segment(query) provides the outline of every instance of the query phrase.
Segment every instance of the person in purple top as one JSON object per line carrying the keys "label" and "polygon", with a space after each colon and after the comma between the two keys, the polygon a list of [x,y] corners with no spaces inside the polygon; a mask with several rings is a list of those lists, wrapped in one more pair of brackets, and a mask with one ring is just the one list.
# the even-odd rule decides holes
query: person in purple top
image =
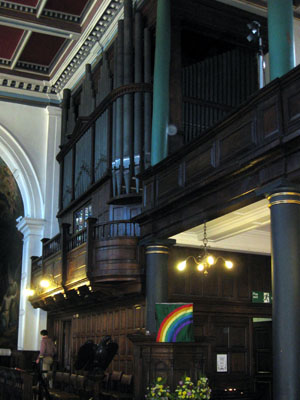
{"label": "person in purple top", "polygon": [[50,371],[53,363],[53,358],[56,352],[56,347],[52,339],[48,337],[48,330],[43,330],[42,329],[40,333],[42,337],[41,342],[39,355],[37,359],[36,358],[36,363],[41,365],[41,369],[44,373],[46,371]]}

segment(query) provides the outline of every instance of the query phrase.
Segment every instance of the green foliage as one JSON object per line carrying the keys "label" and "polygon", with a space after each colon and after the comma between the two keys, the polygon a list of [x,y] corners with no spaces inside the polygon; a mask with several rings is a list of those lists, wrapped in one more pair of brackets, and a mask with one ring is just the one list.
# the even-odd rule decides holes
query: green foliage
{"label": "green foliage", "polygon": [[147,391],[145,397],[146,400],[151,400],[149,399],[156,400],[164,398],[167,399],[172,399],[169,386],[168,387],[165,383],[165,379],[161,377],[157,377],[155,381],[149,386],[147,387]]}
{"label": "green foliage", "polygon": [[200,377],[195,384],[191,379],[191,378],[185,375],[178,383],[177,387],[173,393],[170,392],[169,386],[166,386],[165,381],[162,377],[157,377],[153,384],[147,387],[147,392],[145,396],[146,400],[158,400],[163,398],[173,400],[209,400],[211,395],[211,390],[208,384],[208,379],[205,377]]}

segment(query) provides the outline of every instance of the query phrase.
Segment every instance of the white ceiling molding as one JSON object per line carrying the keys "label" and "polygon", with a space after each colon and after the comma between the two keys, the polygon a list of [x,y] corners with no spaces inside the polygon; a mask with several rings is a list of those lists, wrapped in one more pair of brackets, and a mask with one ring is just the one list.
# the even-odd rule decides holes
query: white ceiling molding
{"label": "white ceiling molding", "polygon": [[[211,221],[207,222],[207,235],[209,247],[214,249],[238,251],[239,252],[249,252],[259,254],[271,254],[270,239],[270,214],[267,200],[262,200]],[[203,225],[201,225],[171,237],[176,240],[176,245],[191,247],[201,247],[203,238]]]}
{"label": "white ceiling molding", "polygon": [[60,37],[68,39],[76,40],[80,38],[80,33],[72,31],[68,31],[65,29],[61,29],[54,27],[41,24],[35,22],[23,21],[6,17],[4,16],[0,16],[0,23],[3,25],[18,29],[31,31]]}

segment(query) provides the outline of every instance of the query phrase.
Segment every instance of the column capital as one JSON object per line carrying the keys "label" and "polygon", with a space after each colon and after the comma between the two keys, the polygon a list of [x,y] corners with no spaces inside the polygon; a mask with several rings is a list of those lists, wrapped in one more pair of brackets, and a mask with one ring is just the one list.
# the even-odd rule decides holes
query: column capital
{"label": "column capital", "polygon": [[141,246],[145,246],[146,248],[154,246],[155,247],[161,246],[168,247],[174,246],[175,243],[176,245],[176,240],[174,239],[157,239],[153,238],[151,239],[144,239],[140,240],[139,245]]}
{"label": "column capital", "polygon": [[280,178],[268,184],[263,186],[255,191],[256,195],[260,196],[263,195],[267,198],[268,198],[277,193],[300,193],[300,185],[292,183],[286,179],[282,178]]}
{"label": "column capital", "polygon": [[46,111],[47,111],[49,116],[52,116],[61,117],[61,115],[62,111],[60,107],[56,106],[48,106],[46,107]]}
{"label": "column capital", "polygon": [[46,220],[42,219],[37,219],[25,217],[24,217],[18,222],[17,227],[17,229],[24,235],[24,239],[26,238],[30,235],[37,235],[42,236]]}
{"label": "column capital", "polygon": [[295,188],[290,187],[287,187],[283,188],[279,188],[268,196],[269,206],[270,207],[280,204],[296,204],[300,205],[300,190],[296,191]]}

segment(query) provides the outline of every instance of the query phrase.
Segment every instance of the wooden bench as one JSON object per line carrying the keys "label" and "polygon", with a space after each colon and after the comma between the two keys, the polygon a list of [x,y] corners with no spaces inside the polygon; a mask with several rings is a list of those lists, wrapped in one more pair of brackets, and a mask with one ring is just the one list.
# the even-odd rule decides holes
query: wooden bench
{"label": "wooden bench", "polygon": [[[87,382],[88,378],[86,376],[75,374],[71,374],[67,372],[63,372],[59,371],[55,372],[50,371],[47,374],[46,382],[41,382],[34,390],[34,400],[40,400],[44,397],[48,398],[51,400],[84,400],[90,398],[93,393],[87,390]],[[90,387],[92,391],[92,386],[90,386]]]}
{"label": "wooden bench", "polygon": [[108,400],[111,399],[133,399],[133,375],[125,374],[121,371],[114,371],[111,373],[106,373],[103,380],[102,384],[102,388],[100,392],[101,397]]}
{"label": "wooden bench", "polygon": [[33,375],[27,371],[15,368],[0,367],[0,400],[19,400],[32,399],[32,389]]}

